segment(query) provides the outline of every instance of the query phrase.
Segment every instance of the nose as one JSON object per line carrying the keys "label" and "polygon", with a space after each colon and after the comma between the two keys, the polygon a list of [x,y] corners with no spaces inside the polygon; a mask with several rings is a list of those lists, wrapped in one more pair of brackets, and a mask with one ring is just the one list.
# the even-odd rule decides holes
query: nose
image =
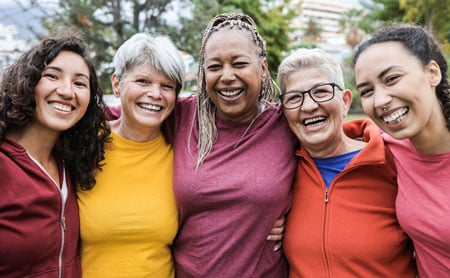
{"label": "nose", "polygon": [[392,101],[392,97],[388,94],[388,92],[382,88],[377,88],[375,92],[374,90],[374,108],[379,109],[384,109],[382,108],[386,106]]}
{"label": "nose", "polygon": [[65,98],[74,98],[75,96],[74,90],[73,90],[72,86],[72,82],[67,80],[65,81],[63,80],[60,84],[60,86],[56,88],[56,90],[57,94],[62,96]]}
{"label": "nose", "polygon": [[225,65],[223,68],[222,74],[221,78],[223,82],[229,82],[234,80],[235,78],[235,76],[234,71],[232,67],[228,65]]}
{"label": "nose", "polygon": [[302,111],[310,111],[316,109],[318,105],[317,104],[312,98],[310,94],[311,93],[305,93],[303,96],[303,103],[301,107],[302,109]]}
{"label": "nose", "polygon": [[162,93],[161,91],[161,87],[159,85],[153,84],[149,84],[147,89],[146,93],[148,97],[156,98],[160,98]]}

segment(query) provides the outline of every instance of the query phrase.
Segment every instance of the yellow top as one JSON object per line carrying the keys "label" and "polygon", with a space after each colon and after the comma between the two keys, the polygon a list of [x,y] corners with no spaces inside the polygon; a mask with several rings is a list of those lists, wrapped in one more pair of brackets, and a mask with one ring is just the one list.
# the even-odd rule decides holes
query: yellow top
{"label": "yellow top", "polygon": [[171,254],[171,245],[178,228],[178,216],[172,187],[173,165],[173,151],[171,146],[165,142],[164,138],[161,134],[153,140],[148,142],[138,142],[130,141],[112,132],[113,143],[106,148],[105,159],[106,164],[97,176],[97,182],[94,188],[88,191],[78,191],[78,201],[80,214],[82,274],[84,278],[97,277],[159,277],[174,277],[174,266]]}

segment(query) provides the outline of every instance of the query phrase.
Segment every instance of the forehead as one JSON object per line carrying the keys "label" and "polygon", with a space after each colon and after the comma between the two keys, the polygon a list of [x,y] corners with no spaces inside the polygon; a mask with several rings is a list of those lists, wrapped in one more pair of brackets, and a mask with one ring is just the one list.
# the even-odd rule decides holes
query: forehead
{"label": "forehead", "polygon": [[290,91],[294,90],[299,91],[303,91],[308,90],[316,85],[329,82],[333,80],[327,80],[326,76],[316,68],[310,67],[306,68],[302,68],[290,73],[287,79],[286,86],[286,91]]}
{"label": "forehead", "polygon": [[358,58],[355,65],[355,72],[361,73],[365,71],[372,71],[374,70],[379,71],[384,69],[389,66],[393,65],[408,68],[415,66],[420,66],[421,64],[420,60],[415,56],[399,42],[391,41],[389,42],[376,43],[370,46],[363,51]]}
{"label": "forehead", "polygon": [[213,32],[207,41],[206,41],[204,54],[207,56],[215,56],[225,51],[228,52],[233,52],[250,55],[258,55],[259,51],[258,47],[253,40],[250,31],[246,29],[220,29],[220,30]]}
{"label": "forehead", "polygon": [[47,65],[52,66],[63,68],[77,69],[76,70],[84,73],[89,76],[89,69],[87,64],[83,57],[76,53],[71,51],[63,50],[58,53],[56,57]]}
{"label": "forehead", "polygon": [[132,77],[149,78],[153,78],[164,79],[168,81],[172,81],[165,73],[157,69],[151,65],[149,64],[141,64],[133,67],[128,70],[127,71],[126,75]]}

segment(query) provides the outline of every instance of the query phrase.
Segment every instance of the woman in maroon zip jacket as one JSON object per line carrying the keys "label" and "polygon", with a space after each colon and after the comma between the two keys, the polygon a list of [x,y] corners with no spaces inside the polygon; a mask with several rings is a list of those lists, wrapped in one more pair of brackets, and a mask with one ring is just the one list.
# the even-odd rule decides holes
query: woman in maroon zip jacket
{"label": "woman in maroon zip jacket", "polygon": [[103,158],[103,145],[110,133],[101,110],[102,96],[94,66],[88,55],[87,47],[78,34],[68,31],[56,36],[44,39],[25,53],[13,64],[4,70],[1,77],[0,95],[0,191],[2,196],[0,200],[0,277],[81,277],[80,264],[78,253],[79,231],[79,218],[74,185],[88,187],[95,183],[95,172],[101,168],[99,163]]}

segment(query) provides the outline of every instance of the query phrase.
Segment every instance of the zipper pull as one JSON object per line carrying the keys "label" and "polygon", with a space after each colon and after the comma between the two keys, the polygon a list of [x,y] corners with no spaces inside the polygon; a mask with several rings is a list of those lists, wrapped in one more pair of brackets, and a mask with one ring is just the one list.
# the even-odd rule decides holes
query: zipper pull
{"label": "zipper pull", "polygon": [[325,192],[324,200],[326,204],[327,202],[328,204],[329,196],[328,187]]}
{"label": "zipper pull", "polygon": [[65,232],[66,228],[65,217],[62,217],[61,222],[62,226]]}

